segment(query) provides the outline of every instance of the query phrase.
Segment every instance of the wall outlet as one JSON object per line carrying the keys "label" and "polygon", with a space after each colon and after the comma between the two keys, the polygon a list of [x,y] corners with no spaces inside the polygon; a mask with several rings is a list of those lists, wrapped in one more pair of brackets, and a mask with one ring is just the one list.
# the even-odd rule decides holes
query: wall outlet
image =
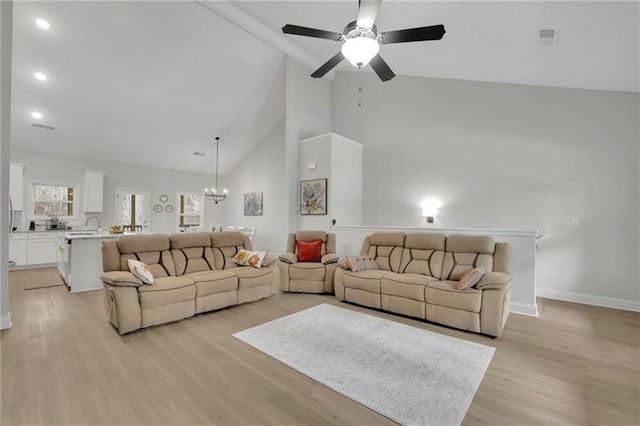
{"label": "wall outlet", "polygon": [[317,168],[317,163],[315,162],[309,162],[307,165],[308,170],[316,170]]}
{"label": "wall outlet", "polygon": [[571,219],[571,227],[576,228],[580,227],[580,218],[575,217]]}

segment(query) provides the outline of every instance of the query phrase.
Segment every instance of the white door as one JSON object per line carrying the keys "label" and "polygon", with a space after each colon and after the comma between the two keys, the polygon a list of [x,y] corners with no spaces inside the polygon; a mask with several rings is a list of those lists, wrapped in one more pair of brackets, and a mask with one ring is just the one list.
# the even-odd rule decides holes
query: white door
{"label": "white door", "polygon": [[132,231],[145,232],[149,230],[150,224],[149,220],[150,216],[149,210],[150,206],[150,191],[138,189],[116,188],[116,218],[117,224],[125,226],[125,230]]}

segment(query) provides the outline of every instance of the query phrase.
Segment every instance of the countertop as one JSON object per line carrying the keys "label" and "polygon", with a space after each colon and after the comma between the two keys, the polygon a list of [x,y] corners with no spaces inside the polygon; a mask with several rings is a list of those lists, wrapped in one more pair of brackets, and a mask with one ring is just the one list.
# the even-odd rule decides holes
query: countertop
{"label": "countertop", "polygon": [[[138,235],[143,234],[140,232],[135,232],[133,233],[127,232],[119,234],[112,234],[108,232],[103,232],[98,234],[78,235],[74,235],[73,232],[65,234],[65,239],[72,240],[77,240],[100,239],[113,239],[118,238],[123,235]],[[82,232],[81,230],[77,232]]]}
{"label": "countertop", "polygon": [[37,234],[41,233],[64,232],[69,232],[69,230],[16,230],[11,232],[15,234],[19,233],[30,234],[32,233]]}

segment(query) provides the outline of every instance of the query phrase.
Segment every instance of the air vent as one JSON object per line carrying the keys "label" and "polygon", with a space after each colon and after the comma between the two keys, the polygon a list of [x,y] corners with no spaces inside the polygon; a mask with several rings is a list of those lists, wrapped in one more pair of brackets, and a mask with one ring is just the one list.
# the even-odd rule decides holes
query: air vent
{"label": "air vent", "polygon": [[193,155],[195,156],[199,156],[204,157],[206,154],[203,152],[194,152]]}
{"label": "air vent", "polygon": [[557,30],[553,28],[544,28],[539,30],[539,36],[540,44],[546,46],[552,46],[557,44]]}
{"label": "air vent", "polygon": [[34,127],[46,130],[55,130],[55,126],[50,124],[39,123],[33,122],[32,125]]}

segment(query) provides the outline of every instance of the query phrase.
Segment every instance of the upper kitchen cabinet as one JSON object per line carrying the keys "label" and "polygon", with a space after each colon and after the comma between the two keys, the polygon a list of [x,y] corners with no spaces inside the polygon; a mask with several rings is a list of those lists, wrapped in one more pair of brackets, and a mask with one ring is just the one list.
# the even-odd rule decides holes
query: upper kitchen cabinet
{"label": "upper kitchen cabinet", "polygon": [[104,180],[104,172],[87,170],[85,171],[84,188],[84,213],[98,213],[103,211],[103,200],[104,192],[103,194]]}
{"label": "upper kitchen cabinet", "polygon": [[18,163],[10,163],[10,175],[9,179],[10,191],[10,196],[12,201],[13,209],[17,211],[20,211],[24,210],[24,188],[23,184],[24,178],[24,164]]}

